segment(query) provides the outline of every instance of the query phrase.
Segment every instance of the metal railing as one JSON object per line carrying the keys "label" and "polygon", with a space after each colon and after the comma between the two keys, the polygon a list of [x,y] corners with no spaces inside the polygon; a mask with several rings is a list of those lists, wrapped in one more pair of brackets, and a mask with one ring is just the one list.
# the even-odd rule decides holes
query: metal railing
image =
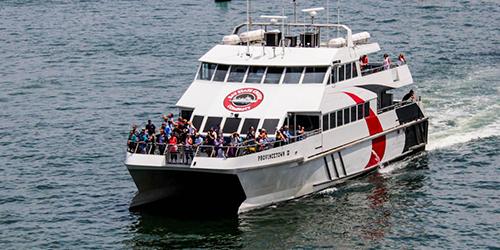
{"label": "metal railing", "polygon": [[290,144],[303,140],[311,136],[321,133],[322,129],[317,129],[315,130],[309,131],[301,135],[292,136],[284,140],[270,140],[266,142],[260,143],[255,140],[249,140],[237,145],[226,146],[208,145],[201,145],[196,149],[195,157],[229,158],[237,157],[251,154],[268,150],[274,148],[276,148]]}
{"label": "metal railing", "polygon": [[392,105],[388,106],[382,108],[377,110],[377,112],[378,114],[395,109],[400,108],[414,103],[416,102],[410,101],[394,101]]}
{"label": "metal railing", "polygon": [[144,142],[128,142],[127,151],[134,154],[142,154],[165,155],[166,163],[171,164],[184,164],[189,165],[195,157],[228,158],[237,157],[268,150],[301,141],[311,136],[322,133],[320,128],[315,130],[309,131],[301,135],[291,136],[290,138],[283,140],[276,140],[270,139],[266,142],[260,143],[254,139],[243,142],[237,145],[193,145],[187,146],[183,144],[175,144]]}
{"label": "metal railing", "polygon": [[[384,68],[386,67],[381,63],[370,63],[367,65],[362,67],[361,71],[361,75],[363,76],[384,71],[389,69]],[[400,65],[393,63],[391,63],[389,68],[390,69],[392,69],[400,66]]]}
{"label": "metal railing", "polygon": [[194,157],[194,153],[200,145],[191,145],[187,146],[183,144],[151,143],[153,142],[128,142],[128,146],[127,151],[131,153],[139,154],[143,154],[164,155],[167,163],[178,164],[190,164]]}

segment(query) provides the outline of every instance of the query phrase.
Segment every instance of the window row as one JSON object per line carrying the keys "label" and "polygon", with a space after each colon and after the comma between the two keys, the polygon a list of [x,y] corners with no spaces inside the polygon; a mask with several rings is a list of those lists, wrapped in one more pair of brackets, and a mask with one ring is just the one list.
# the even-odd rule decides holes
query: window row
{"label": "window row", "polygon": [[359,104],[329,113],[323,115],[323,131],[341,126],[355,121],[360,120],[370,115],[370,106],[369,102]]}
{"label": "window row", "polygon": [[206,63],[202,63],[198,76],[198,80],[204,80],[237,83],[253,83],[258,84],[262,83],[267,84],[300,84],[323,84],[328,67],[324,66],[318,67],[277,67],[229,65]]}
{"label": "window row", "polygon": [[[230,117],[226,118],[224,124],[221,124],[223,119],[222,117],[214,117],[208,116],[202,131],[207,132],[211,129],[222,128],[222,132],[227,134],[228,133],[238,132],[241,134],[246,134],[250,127],[254,127],[257,131],[258,128],[265,128],[268,134],[272,134],[276,132],[276,128],[278,127],[279,119],[264,119],[262,127],[258,127],[261,119],[255,118],[242,118]],[[195,128],[200,128],[203,123],[205,116],[199,116],[195,115],[192,120],[192,123]],[[238,131],[242,120],[244,120],[242,127],[240,131]]]}
{"label": "window row", "polygon": [[343,64],[332,67],[331,74],[331,82],[329,83],[335,83],[354,78],[358,76],[357,65],[356,67],[356,62],[350,62],[352,63]]}

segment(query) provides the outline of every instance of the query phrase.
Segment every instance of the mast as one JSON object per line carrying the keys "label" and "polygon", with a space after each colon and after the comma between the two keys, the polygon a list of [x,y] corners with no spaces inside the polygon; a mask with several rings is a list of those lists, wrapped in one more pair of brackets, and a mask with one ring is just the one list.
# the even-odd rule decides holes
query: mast
{"label": "mast", "polygon": [[[340,25],[340,0],[337,0],[337,25]],[[339,37],[339,26],[337,26],[337,37]]]}
{"label": "mast", "polygon": [[326,23],[329,24],[329,4],[330,0],[327,0],[326,5],[326,13],[327,11],[326,16]]}
{"label": "mast", "polygon": [[[247,2],[247,32],[249,32],[251,27],[249,26],[251,26],[250,9],[250,0],[245,1]],[[247,44],[247,51],[246,55],[249,56],[250,56],[250,42],[248,39]]]}
{"label": "mast", "polygon": [[297,16],[296,9],[297,5],[296,0],[293,0],[293,5],[294,19],[294,23],[297,23]]}

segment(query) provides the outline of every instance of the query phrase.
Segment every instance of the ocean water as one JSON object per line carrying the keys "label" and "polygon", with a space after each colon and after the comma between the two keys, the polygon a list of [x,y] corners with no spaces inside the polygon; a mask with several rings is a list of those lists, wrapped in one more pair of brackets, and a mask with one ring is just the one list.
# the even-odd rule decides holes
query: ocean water
{"label": "ocean water", "polygon": [[[245,1],[235,0],[221,5],[213,1],[51,0],[2,0],[0,7],[0,249],[61,248],[65,249],[114,248],[243,248],[252,249],[275,248],[462,248],[469,249],[500,248],[500,158],[499,153],[500,3],[494,0],[460,1],[443,0],[417,1],[341,1],[341,22],[350,25],[354,32],[369,31],[385,52],[395,57],[400,51],[406,54],[415,83],[413,87],[424,101],[430,120],[428,151],[388,166],[373,174],[311,196],[243,214],[236,218],[203,219],[183,218],[128,212],[128,205],[137,189],[123,164],[127,132],[132,123],[143,124],[149,118],[158,123],[162,113],[173,112],[175,103],[194,77],[198,58],[230,32],[235,25],[245,21]],[[254,16],[281,13],[282,1],[253,1]],[[325,6],[325,1],[298,1],[300,8]],[[336,1],[331,1],[331,19],[336,19]],[[409,89],[395,92],[400,95]],[[374,55],[370,61],[380,60]]]}

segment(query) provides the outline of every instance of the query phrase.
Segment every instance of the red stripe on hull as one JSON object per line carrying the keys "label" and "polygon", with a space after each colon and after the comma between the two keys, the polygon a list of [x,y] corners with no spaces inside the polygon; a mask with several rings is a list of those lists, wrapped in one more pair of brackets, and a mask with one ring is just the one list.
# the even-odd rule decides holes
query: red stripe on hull
{"label": "red stripe on hull", "polygon": [[[384,135],[372,140],[372,150],[370,158],[368,164],[363,168],[369,168],[373,167],[379,163],[379,161],[383,159],[385,153],[386,143],[386,136]],[[369,116],[365,118],[368,128],[370,136],[383,132],[383,129],[379,119],[375,114],[373,110],[370,109]],[[354,94],[347,92],[343,92],[349,96],[358,104],[364,103],[364,100]]]}

